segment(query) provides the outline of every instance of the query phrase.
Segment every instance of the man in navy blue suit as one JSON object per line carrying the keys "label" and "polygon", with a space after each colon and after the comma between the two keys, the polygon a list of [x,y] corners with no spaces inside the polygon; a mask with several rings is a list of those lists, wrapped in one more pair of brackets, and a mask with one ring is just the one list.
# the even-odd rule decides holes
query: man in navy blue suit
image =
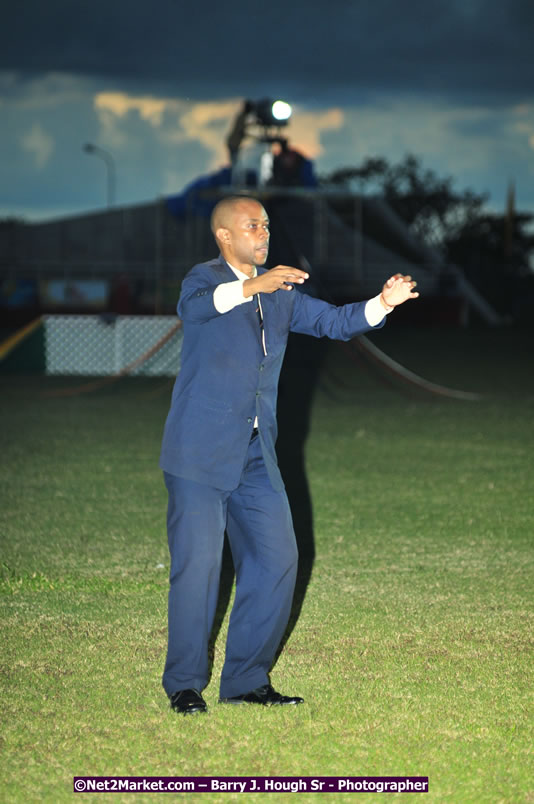
{"label": "man in navy blue suit", "polygon": [[208,681],[208,643],[217,603],[224,535],[226,529],[236,573],[236,593],[229,624],[219,701],[225,704],[295,705],[304,702],[300,697],[281,695],[272,688],[268,674],[289,618],[297,569],[297,551],[289,505],[275,456],[277,390],[289,331],[346,340],[384,323],[386,314],[408,299],[417,297],[411,277],[398,274],[388,279],[379,295],[368,301],[336,307],[294,289],[308,278],[307,272],[287,266],[264,269],[269,247],[269,219],[260,202],[247,197],[231,196],[218,203],[211,217],[212,231],[220,249],[220,258],[194,266],[183,281],[178,307],[184,333],[180,367],[164,432],[160,463],[168,492],[167,530],[171,555],[168,648],[162,683],[174,710],[182,714],[208,710],[201,693]]}

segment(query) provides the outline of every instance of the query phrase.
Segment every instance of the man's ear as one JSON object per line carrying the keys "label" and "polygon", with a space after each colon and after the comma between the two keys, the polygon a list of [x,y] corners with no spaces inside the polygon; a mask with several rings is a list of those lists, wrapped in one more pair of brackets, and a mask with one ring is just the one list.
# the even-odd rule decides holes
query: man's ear
{"label": "man's ear", "polygon": [[229,244],[231,239],[230,232],[227,228],[219,227],[216,232],[216,239],[225,244]]}

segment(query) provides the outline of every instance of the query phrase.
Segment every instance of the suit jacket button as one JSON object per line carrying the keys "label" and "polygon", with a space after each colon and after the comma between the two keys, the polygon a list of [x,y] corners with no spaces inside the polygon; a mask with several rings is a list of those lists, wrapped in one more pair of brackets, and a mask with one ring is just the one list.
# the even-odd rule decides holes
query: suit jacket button
{"label": "suit jacket button", "polygon": [[249,417],[248,416],[247,421],[249,424],[252,423],[252,419],[253,418]]}

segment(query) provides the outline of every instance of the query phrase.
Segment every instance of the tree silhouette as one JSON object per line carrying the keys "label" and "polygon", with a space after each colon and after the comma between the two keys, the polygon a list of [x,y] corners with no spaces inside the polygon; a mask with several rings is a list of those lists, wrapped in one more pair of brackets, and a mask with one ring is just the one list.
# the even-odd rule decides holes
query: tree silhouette
{"label": "tree silhouette", "polygon": [[[525,317],[527,304],[532,305],[534,293],[534,276],[533,267],[534,249],[533,214],[514,211],[513,189],[509,193],[507,210],[501,214],[490,212],[485,207],[489,197],[487,193],[477,193],[470,189],[456,191],[452,176],[440,177],[433,170],[425,168],[416,156],[410,154],[397,164],[393,164],[383,157],[366,158],[359,166],[341,168],[319,178],[322,187],[351,191],[366,195],[380,195],[403,221],[418,240],[436,250],[445,262],[458,264],[479,290],[499,311],[517,319]],[[346,222],[350,223],[353,217],[347,207]],[[336,209],[343,214],[342,204],[336,203]]]}

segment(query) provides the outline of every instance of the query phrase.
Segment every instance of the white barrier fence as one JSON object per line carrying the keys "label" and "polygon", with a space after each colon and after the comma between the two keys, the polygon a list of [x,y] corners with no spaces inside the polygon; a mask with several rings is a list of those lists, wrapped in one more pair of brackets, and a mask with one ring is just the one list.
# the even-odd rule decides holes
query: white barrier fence
{"label": "white barrier fence", "polygon": [[180,366],[182,330],[178,330],[152,354],[143,359],[177,324],[176,316],[119,316],[113,317],[97,315],[51,315],[44,318],[46,371],[50,375],[72,375],[105,376],[118,374],[139,360],[140,364],[127,373],[133,376],[176,376]]}

